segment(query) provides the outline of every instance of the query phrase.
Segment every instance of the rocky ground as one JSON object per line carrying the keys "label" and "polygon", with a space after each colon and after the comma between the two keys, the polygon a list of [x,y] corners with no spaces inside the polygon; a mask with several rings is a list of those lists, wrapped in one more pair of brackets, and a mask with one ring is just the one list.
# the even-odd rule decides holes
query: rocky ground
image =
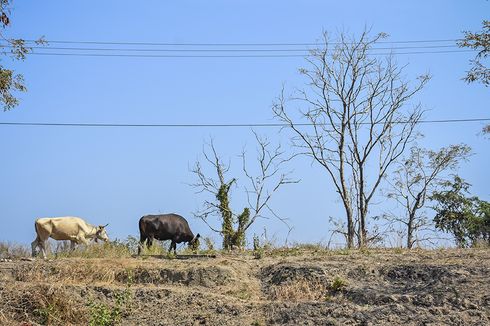
{"label": "rocky ground", "polygon": [[490,250],[441,250],[423,251],[381,250],[355,251],[297,250],[285,249],[268,252],[259,260],[250,253],[219,255],[215,258],[172,259],[146,258],[96,259],[67,258],[48,261],[27,261],[17,260],[0,262],[0,325],[89,325],[226,325],[490,325]]}

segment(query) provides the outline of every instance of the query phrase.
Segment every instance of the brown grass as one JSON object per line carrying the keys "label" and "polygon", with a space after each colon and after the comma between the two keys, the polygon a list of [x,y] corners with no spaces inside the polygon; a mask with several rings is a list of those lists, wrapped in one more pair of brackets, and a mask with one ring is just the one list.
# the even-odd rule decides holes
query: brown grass
{"label": "brown grass", "polygon": [[86,324],[88,315],[86,306],[82,303],[74,299],[73,295],[68,293],[63,285],[46,285],[42,284],[30,285],[17,285],[14,289],[0,288],[0,319],[2,325],[19,325],[19,322],[33,322],[45,325],[75,325]]}
{"label": "brown grass", "polygon": [[0,259],[13,259],[25,257],[29,257],[31,255],[31,251],[27,248],[27,246],[15,243],[9,242],[0,242]]}
{"label": "brown grass", "polygon": [[328,286],[325,282],[315,281],[302,280],[298,280],[290,283],[281,284],[270,288],[269,293],[270,299],[274,300],[285,301],[297,302],[308,301],[324,301],[328,293]]}

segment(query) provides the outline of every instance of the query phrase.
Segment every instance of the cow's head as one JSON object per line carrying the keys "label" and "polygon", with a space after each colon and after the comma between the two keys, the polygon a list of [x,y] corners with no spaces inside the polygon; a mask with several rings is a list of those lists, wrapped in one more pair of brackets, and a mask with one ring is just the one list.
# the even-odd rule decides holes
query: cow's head
{"label": "cow's head", "polygon": [[198,241],[200,237],[200,234],[199,233],[188,243],[189,247],[194,248],[199,246],[199,242]]}
{"label": "cow's head", "polygon": [[97,243],[97,240],[103,240],[101,241],[107,242],[109,241],[109,237],[108,236],[105,228],[109,225],[107,224],[105,225],[100,225],[96,227],[97,229],[95,236],[95,240]]}

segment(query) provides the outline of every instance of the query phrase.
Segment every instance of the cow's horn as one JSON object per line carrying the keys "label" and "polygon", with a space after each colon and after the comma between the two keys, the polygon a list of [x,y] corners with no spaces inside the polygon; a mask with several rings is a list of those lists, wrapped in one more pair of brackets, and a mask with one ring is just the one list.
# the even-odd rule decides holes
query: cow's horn
{"label": "cow's horn", "polygon": [[102,228],[104,228],[108,226],[109,224],[108,222],[107,224],[102,226]]}

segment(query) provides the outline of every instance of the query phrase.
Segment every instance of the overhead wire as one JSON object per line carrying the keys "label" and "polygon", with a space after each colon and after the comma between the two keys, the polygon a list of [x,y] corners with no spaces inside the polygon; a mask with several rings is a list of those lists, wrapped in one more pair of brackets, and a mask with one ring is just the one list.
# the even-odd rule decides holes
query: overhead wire
{"label": "overhead wire", "polygon": [[[48,52],[32,52],[27,55],[50,56],[68,56],[91,57],[118,57],[151,58],[276,58],[299,57],[303,58],[313,55],[308,53],[302,54],[256,54],[216,55],[213,54],[207,55],[166,54],[143,54],[99,53],[70,53]],[[423,51],[401,52],[371,53],[370,55],[393,55],[430,54],[468,53],[476,51],[473,50],[444,50],[440,51]]]}
{"label": "overhead wire", "polygon": [[[43,56],[99,57],[172,58],[288,58],[313,56],[312,51],[321,50],[325,43],[314,42],[308,43],[196,43],[137,42],[93,41],[59,40],[46,40],[45,46],[40,46],[38,41],[32,40],[24,40],[28,44],[36,43],[29,47],[32,51],[28,55]],[[405,55],[466,53],[475,51],[468,49],[458,49],[456,42],[460,39],[433,39],[430,40],[380,41],[376,44],[393,45],[391,46],[376,46],[368,49],[370,55]],[[50,46],[53,44],[70,44],[79,46]],[[11,44],[4,44],[0,43],[0,47],[12,48]],[[106,47],[88,47],[82,45],[103,45]],[[330,42],[332,45],[349,43]],[[121,45],[132,46],[120,48]],[[295,48],[300,46],[306,46],[306,48]],[[133,46],[145,46],[145,48],[137,47]],[[452,44],[443,44],[451,41]]]}
{"label": "overhead wire", "polygon": [[[147,124],[103,123],[66,123],[44,122],[0,122],[0,126],[33,126],[56,127],[126,127],[149,128],[201,128],[208,127],[213,128],[217,127],[220,128],[225,127],[229,128],[238,127],[287,127],[291,124],[283,123],[208,123],[200,123],[194,124],[190,123],[178,124]],[[465,119],[445,119],[423,120],[419,121],[419,123],[426,124],[451,123],[489,122],[490,118],[467,118]],[[313,126],[313,123],[295,123],[294,126]],[[398,121],[393,124],[408,124],[413,122],[407,121]],[[368,123],[360,123],[363,124],[370,124]]]}
{"label": "overhead wire", "polygon": [[[159,46],[312,46],[325,45],[321,42],[278,43],[230,43],[194,43],[150,42],[128,42],[106,41],[86,41],[64,40],[44,40],[50,44],[86,44],[109,45],[136,45]],[[434,39],[430,40],[422,40],[388,41],[381,41],[375,42],[381,44],[401,44],[424,43],[431,43],[454,42],[460,41],[462,39]],[[23,40],[28,43],[35,43],[39,40]],[[342,44],[338,42],[329,42],[329,44],[335,45]]]}
{"label": "overhead wire", "polygon": [[[171,49],[129,48],[98,48],[76,47],[62,47],[40,46],[30,46],[29,49],[54,50],[86,51],[112,51],[145,52],[307,52],[313,50],[320,50],[317,48],[289,49],[174,49],[176,48]],[[417,49],[450,48],[458,48],[458,45],[435,45],[431,46],[415,46],[393,47],[374,47],[369,49],[370,51],[377,50],[396,50]],[[11,48],[15,48],[13,45],[4,45],[0,44],[0,47]]]}

